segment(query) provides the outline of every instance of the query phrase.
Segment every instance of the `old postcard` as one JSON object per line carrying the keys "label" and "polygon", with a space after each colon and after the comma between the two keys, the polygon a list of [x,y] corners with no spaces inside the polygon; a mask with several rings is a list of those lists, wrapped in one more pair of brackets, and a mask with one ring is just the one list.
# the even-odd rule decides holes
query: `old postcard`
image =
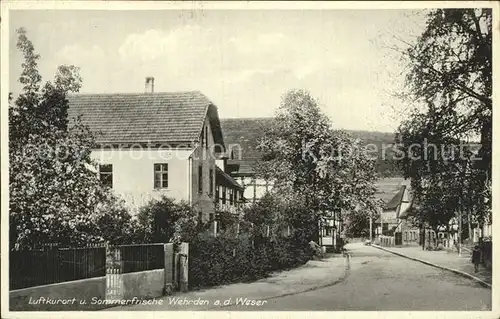
{"label": "old postcard", "polygon": [[496,274],[493,239],[498,201],[498,163],[495,157],[493,119],[494,84],[499,30],[499,6],[492,2],[163,2],[73,1],[51,2],[2,2],[2,317],[122,317],[240,316],[331,317],[413,316],[498,318],[499,297],[493,288]]}

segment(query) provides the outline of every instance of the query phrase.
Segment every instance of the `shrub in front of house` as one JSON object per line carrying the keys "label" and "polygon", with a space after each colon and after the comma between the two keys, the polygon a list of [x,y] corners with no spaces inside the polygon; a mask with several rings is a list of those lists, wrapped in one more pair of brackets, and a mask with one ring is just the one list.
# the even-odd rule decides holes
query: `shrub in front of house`
{"label": "shrub in front of house", "polygon": [[[193,288],[218,285],[233,282],[235,276],[241,276],[245,269],[244,265],[247,260],[246,257],[248,250],[244,241],[234,237],[224,236],[213,237],[211,234],[203,233],[195,237],[190,243],[189,276],[189,284]],[[237,254],[232,254],[237,249]]]}
{"label": "shrub in front of house", "polygon": [[189,281],[191,289],[255,280],[266,277],[272,271],[292,268],[307,262],[310,257],[308,245],[299,244],[290,238],[281,238],[272,241],[268,238],[262,238],[258,239],[249,234],[244,233],[236,237],[224,234],[215,237],[208,234],[200,234],[190,242]]}
{"label": "shrub in front of house", "polygon": [[134,241],[137,243],[168,242],[180,243],[182,241],[188,241],[200,231],[197,221],[196,213],[190,205],[182,201],[177,201],[174,199],[163,196],[159,199],[154,199],[149,202],[140,209],[135,222],[135,237]]}

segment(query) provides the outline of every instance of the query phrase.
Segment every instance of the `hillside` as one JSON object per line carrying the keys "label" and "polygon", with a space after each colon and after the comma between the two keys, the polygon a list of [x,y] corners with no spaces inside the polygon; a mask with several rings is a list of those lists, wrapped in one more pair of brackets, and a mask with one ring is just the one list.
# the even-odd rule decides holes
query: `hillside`
{"label": "hillside", "polygon": [[362,141],[364,145],[374,145],[369,148],[377,150],[377,172],[383,177],[398,177],[402,175],[393,158],[392,144],[394,143],[394,133],[390,133],[373,131],[345,130],[347,132],[351,134],[354,138],[358,138]]}
{"label": "hillside", "polygon": [[[232,119],[221,119],[221,124],[223,132],[225,144],[235,146],[241,150],[235,152],[236,161],[240,164],[242,169],[250,172],[252,163],[256,161],[260,156],[257,148],[257,141],[262,137],[265,130],[271,124],[272,118],[234,118]],[[383,156],[382,150],[384,146],[388,146],[392,144],[394,139],[394,134],[390,133],[380,132],[349,130],[345,130],[355,138],[359,138],[365,145],[372,144],[371,149],[377,149],[377,172],[383,177],[399,177],[401,175],[392,158],[392,152],[388,147],[385,152],[387,156]]]}

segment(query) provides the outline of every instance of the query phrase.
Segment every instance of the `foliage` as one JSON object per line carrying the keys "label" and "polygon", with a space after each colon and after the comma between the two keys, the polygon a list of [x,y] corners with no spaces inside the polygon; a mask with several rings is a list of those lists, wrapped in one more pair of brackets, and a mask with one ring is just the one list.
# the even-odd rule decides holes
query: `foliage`
{"label": "foliage", "polygon": [[104,200],[99,203],[96,210],[98,212],[95,221],[95,229],[93,230],[96,235],[103,234],[101,241],[106,241],[113,245],[125,244],[129,244],[133,242],[134,226],[131,215],[123,200],[120,199],[109,193],[108,193]]}
{"label": "foliage", "polygon": [[299,245],[287,239],[272,241],[264,239],[256,240],[251,234],[243,233],[237,237],[221,235],[216,237],[205,234],[199,234],[190,244],[190,265],[189,270],[190,288],[199,288],[258,279],[267,276],[270,271],[290,268],[304,263],[311,258],[308,245]]}
{"label": "foliage", "polygon": [[199,230],[199,226],[196,213],[188,203],[182,201],[177,203],[174,199],[163,196],[159,199],[153,199],[139,210],[137,217],[136,233],[137,241],[146,243],[169,242],[179,243],[183,241],[189,241]]}
{"label": "foliage", "polygon": [[492,10],[486,9],[438,9],[429,13],[426,29],[419,38],[415,46],[408,49],[407,54],[411,63],[411,69],[407,78],[407,85],[414,96],[426,102],[431,102],[436,111],[441,117],[442,131],[444,135],[453,136],[461,136],[476,132],[481,134],[482,157],[481,166],[485,171],[491,169],[492,81]]}
{"label": "foliage", "polygon": [[[401,124],[395,139],[402,144],[400,150],[404,156],[401,165],[404,175],[412,179],[412,188],[422,207],[422,217],[432,225],[444,224],[455,211],[461,210],[474,213],[479,220],[483,220],[485,215],[489,215],[491,209],[488,192],[491,184],[492,106],[491,96],[492,92],[492,13],[490,9],[437,9],[429,12],[426,28],[416,43],[404,52],[410,64],[406,84],[409,94],[409,101],[417,101],[424,105],[424,109],[419,111],[415,110],[406,121]],[[461,142],[476,136],[480,137],[480,147],[477,157],[471,159],[470,155],[476,151],[468,147],[462,148]],[[425,144],[433,144],[437,146],[438,151],[423,149]],[[453,156],[460,148],[464,149],[465,156]],[[409,149],[412,144],[420,147]]]}
{"label": "foliage", "polygon": [[259,201],[245,208],[243,212],[243,220],[248,222],[252,225],[250,231],[254,236],[263,237],[267,237],[268,231],[271,238],[274,238],[282,235],[286,228],[291,225],[289,218],[287,218],[287,203],[282,202],[279,197],[274,194],[267,192]]}
{"label": "foliage", "polygon": [[[200,233],[190,240],[190,284],[195,287],[219,285],[235,282],[253,280],[264,277],[271,271],[290,268],[305,263],[313,256],[308,243],[310,236],[301,230],[308,229],[302,224],[309,219],[301,217],[309,212],[302,203],[282,197],[273,193],[267,193],[260,200],[245,208],[242,215],[242,219],[236,220],[232,214],[227,212],[217,212],[218,219],[222,226],[222,231],[215,236],[205,233]],[[236,236],[231,227],[237,222],[239,223],[239,232]],[[290,236],[286,236],[284,231],[288,225],[292,231]],[[269,236],[266,235],[269,228]]]}
{"label": "foliage", "polygon": [[317,227],[319,219],[323,216],[335,211],[341,214],[349,211],[369,201],[368,206],[376,206],[374,197],[375,189],[374,183],[376,178],[374,166],[375,160],[369,157],[366,147],[362,145],[360,140],[354,140],[351,135],[339,130],[333,130],[329,119],[322,113],[317,101],[306,91],[297,90],[288,92],[283,96],[281,105],[271,126],[259,143],[259,148],[263,155],[258,167],[259,176],[273,181],[275,192],[288,201],[298,205],[286,218],[293,219],[294,228],[310,236],[309,241],[318,235]]}
{"label": "foliage", "polygon": [[[369,225],[371,216],[373,223],[379,218],[380,214],[377,209],[372,209],[368,207],[359,207],[348,212],[345,216],[346,221],[345,228],[345,232],[347,237],[352,238],[369,237],[369,231],[370,227]],[[381,207],[383,206],[383,202],[379,200],[377,206]],[[375,225],[373,225],[372,232],[375,233]]]}
{"label": "foliage", "polygon": [[42,86],[42,79],[37,69],[37,64],[40,57],[35,50],[24,29],[19,29],[17,46],[24,56],[23,68],[19,81],[24,85],[21,94],[15,99],[9,94],[9,144],[10,240],[11,248],[30,248],[35,245],[49,242],[67,245],[80,245],[95,241],[124,239],[128,219],[125,208],[102,186],[94,169],[96,164],[90,157],[94,141],[91,132],[77,119],[70,123],[67,117],[68,102],[65,97],[69,91],[77,92],[81,85],[81,79],[78,74],[78,68],[71,66],[60,66],[53,83],[47,82]]}

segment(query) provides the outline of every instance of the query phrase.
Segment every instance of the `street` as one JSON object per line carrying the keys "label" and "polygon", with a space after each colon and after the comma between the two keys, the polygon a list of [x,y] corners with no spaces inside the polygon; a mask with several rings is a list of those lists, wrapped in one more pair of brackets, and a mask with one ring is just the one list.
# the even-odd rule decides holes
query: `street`
{"label": "street", "polygon": [[449,272],[441,270],[370,247],[359,244],[351,244],[346,246],[351,256],[346,277],[340,282],[330,286],[302,293],[269,299],[261,306],[234,306],[219,308],[224,311],[247,310],[268,311],[274,310],[299,311],[353,311],[358,310],[377,311],[404,310],[411,311],[424,311],[491,310],[491,290],[487,289],[468,279],[460,277]]}

